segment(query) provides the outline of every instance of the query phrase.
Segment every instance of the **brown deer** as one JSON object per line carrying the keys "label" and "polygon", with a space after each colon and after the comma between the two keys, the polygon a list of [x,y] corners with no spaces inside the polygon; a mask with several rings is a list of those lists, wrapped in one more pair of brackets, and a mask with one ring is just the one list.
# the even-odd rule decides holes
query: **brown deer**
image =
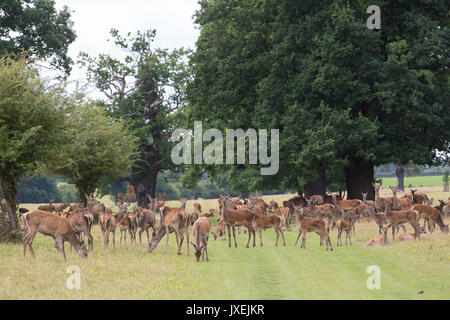
{"label": "brown deer", "polygon": [[290,225],[290,221],[292,217],[291,215],[291,211],[289,207],[280,207],[275,210],[275,214],[277,214],[281,216],[284,230],[290,231],[291,230]]}
{"label": "brown deer", "polygon": [[353,209],[352,212],[351,212],[344,214],[343,218],[337,221],[335,227],[334,225],[332,228],[336,227],[338,231],[337,242],[337,246],[342,246],[342,241],[341,236],[343,231],[344,232],[345,230],[346,234],[345,245],[347,245],[347,241],[349,238],[350,244],[351,246],[352,244],[351,237],[351,233],[353,228],[354,220],[356,217],[356,209]]}
{"label": "brown deer", "polygon": [[382,229],[383,235],[373,238],[367,241],[367,242],[365,245],[365,247],[374,247],[388,245],[389,243],[387,237],[387,235],[388,227],[383,227]]}
{"label": "brown deer", "polygon": [[118,221],[118,217],[119,216],[108,213],[101,213],[99,219],[99,224],[104,240],[104,249],[107,250],[109,245],[109,234],[112,233],[113,244],[114,250],[115,248],[115,233],[117,226]]}
{"label": "brown deer", "polygon": [[319,195],[314,195],[310,196],[310,199],[313,199],[316,204],[319,205],[323,204],[324,202],[323,196]]}
{"label": "brown deer", "polygon": [[295,205],[296,219],[297,223],[298,235],[296,240],[295,245],[296,246],[300,237],[303,232],[303,236],[301,248],[306,248],[305,243],[306,245],[306,234],[309,232],[314,232],[318,234],[321,238],[325,239],[326,245],[326,251],[330,246],[331,251],[333,250],[331,242],[329,235],[328,228],[329,227],[321,218],[317,218],[305,217],[303,212],[305,208],[300,207]]}
{"label": "brown deer", "polygon": [[368,192],[361,192],[361,194],[363,198],[362,202],[363,202],[364,205],[369,205],[375,207],[375,201],[371,200],[367,200],[367,196]]}
{"label": "brown deer", "polygon": [[393,204],[392,208],[395,210],[409,209],[412,205],[411,200],[408,198],[402,198],[398,199],[397,197],[398,187],[394,187],[396,186],[390,188],[393,194]]}
{"label": "brown deer", "polygon": [[416,237],[420,238],[420,229],[418,225],[419,212],[414,209],[403,210],[395,211],[390,209],[390,205],[391,205],[390,201],[386,201],[385,212],[386,218],[389,223],[388,228],[392,227],[393,240],[395,240],[395,235],[397,226],[404,223],[409,222],[415,231]]}
{"label": "brown deer", "polygon": [[429,200],[427,195],[426,194],[421,192],[417,192],[417,189],[410,189],[412,197],[412,203],[415,204],[428,204],[430,200]]}
{"label": "brown deer", "polygon": [[79,238],[81,242],[82,238],[82,232],[86,235],[88,239],[88,247],[90,251],[93,251],[93,238],[90,231],[91,231],[92,222],[91,218],[92,218],[89,214],[78,212],[65,212],[61,216],[69,221],[72,228],[75,233]]}
{"label": "brown deer", "polygon": [[253,220],[253,228],[258,230],[259,234],[261,248],[263,246],[262,235],[262,231],[273,227],[276,234],[276,241],[275,246],[278,246],[279,234],[281,233],[283,241],[283,245],[286,246],[284,235],[282,228],[283,224],[283,219],[281,215],[275,214],[266,216],[264,215],[255,213]]}
{"label": "brown deer", "polygon": [[68,208],[69,206],[70,208],[70,203],[68,202],[64,202],[66,203],[54,204],[53,203],[54,210],[56,214],[61,215],[64,209]]}
{"label": "brown deer", "polygon": [[272,212],[274,212],[279,208],[278,203],[274,200],[272,199],[269,204],[268,210]]}
{"label": "brown deer", "polygon": [[195,242],[191,242],[195,250],[195,256],[198,263],[201,255],[203,262],[206,252],[206,260],[209,261],[207,249],[207,245],[211,228],[211,224],[208,218],[204,217],[200,217],[194,222],[193,231],[193,235]]}
{"label": "brown deer", "polygon": [[393,197],[384,197],[384,198],[379,196],[379,192],[381,187],[381,185],[372,184],[374,188],[375,192],[375,208],[379,211],[384,212],[385,210],[385,205],[386,201],[389,201],[392,205],[393,201]]}
{"label": "brown deer", "polygon": [[220,236],[222,240],[225,240],[225,233],[226,235],[225,229],[225,225],[223,220],[223,216],[219,216],[219,223],[218,223],[216,228],[216,232],[213,233],[214,240],[217,240],[217,236],[218,238]]}
{"label": "brown deer", "polygon": [[[445,225],[439,210],[428,205],[422,204],[417,204],[412,207],[413,210],[417,210],[417,211],[419,215],[417,220],[418,222],[421,218],[427,221],[432,222],[438,224],[442,232],[447,233],[448,233],[448,225]],[[425,223],[424,221],[424,226],[422,227],[425,227]]]}
{"label": "brown deer", "polygon": [[[405,233],[397,236],[397,240],[402,241],[411,241],[416,240],[416,236],[415,233]],[[420,233],[426,233],[424,227],[420,227]]]}
{"label": "brown deer", "polygon": [[160,210],[162,217],[160,226],[157,233],[153,236],[151,241],[149,244],[148,253],[151,253],[156,247],[164,235],[166,235],[166,244],[164,252],[167,253],[169,237],[169,232],[175,232],[177,243],[178,249],[177,254],[181,256],[181,249],[184,239],[183,233],[187,234],[186,235],[187,249],[187,255],[189,255],[189,235],[190,215],[185,209],[187,199],[181,199],[181,206],[178,208],[171,208],[164,206]]}
{"label": "brown deer", "polygon": [[[375,207],[371,206],[367,206],[364,210],[365,214],[372,218],[379,228],[379,233],[381,236],[382,232],[382,228],[385,226],[383,225],[388,223],[384,212],[377,212],[375,211]],[[406,234],[406,229],[404,225],[402,224],[400,226],[403,230]],[[398,228],[397,231],[398,233]]]}
{"label": "brown deer", "polygon": [[53,206],[54,202],[54,200],[50,200],[48,205],[42,205],[38,206],[38,207],[37,211],[38,210],[44,211],[51,212],[55,211],[55,207]]}
{"label": "brown deer", "polygon": [[156,215],[155,211],[149,209],[145,209],[140,207],[135,207],[134,210],[135,214],[139,217],[138,220],[138,226],[136,227],[140,228],[139,233],[140,244],[142,244],[142,233],[145,231],[147,235],[147,244],[150,241],[148,228],[152,228],[154,234],[156,231]]}
{"label": "brown deer", "polygon": [[255,231],[253,227],[253,223],[254,213],[250,210],[243,210],[229,209],[227,202],[229,202],[229,197],[220,197],[222,210],[221,214],[223,217],[224,223],[227,228],[228,232],[229,246],[231,249],[231,233],[230,229],[234,230],[233,231],[233,236],[236,249],[237,245],[235,234],[235,227],[241,226],[245,226],[248,231],[248,241],[246,246],[248,249],[252,234],[253,236],[253,247],[257,246],[256,245],[255,238]]}
{"label": "brown deer", "polygon": [[27,229],[27,233],[24,239],[23,248],[23,256],[26,256],[26,247],[28,244],[32,256],[35,257],[32,245],[36,233],[39,232],[45,235],[53,237],[55,241],[55,246],[62,254],[66,262],[64,246],[64,241],[68,241],[82,258],[86,258],[88,254],[86,247],[83,242],[79,240],[72,228],[68,219],[63,218],[46,211],[35,210],[26,213],[22,216]]}

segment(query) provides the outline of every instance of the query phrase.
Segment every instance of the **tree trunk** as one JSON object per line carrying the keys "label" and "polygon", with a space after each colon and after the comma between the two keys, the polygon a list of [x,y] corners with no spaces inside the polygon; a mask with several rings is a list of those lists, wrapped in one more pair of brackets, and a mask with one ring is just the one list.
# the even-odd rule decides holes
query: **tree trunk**
{"label": "tree trunk", "polygon": [[12,180],[3,181],[2,179],[1,184],[3,198],[5,199],[6,203],[4,207],[6,209],[10,224],[11,230],[18,230],[18,220],[16,215],[18,207],[18,185],[16,180],[12,179]]}
{"label": "tree trunk", "polygon": [[133,185],[135,192],[136,196],[136,200],[139,207],[145,208],[149,203],[148,195],[155,197],[157,181],[157,177],[159,170],[159,168],[152,166],[149,170],[146,175],[142,175],[134,178],[131,181]]}
{"label": "tree trunk", "polygon": [[368,192],[367,200],[374,200],[375,196],[374,189],[372,184],[374,181],[374,166],[372,162],[367,162],[361,159],[353,159],[350,165],[344,169],[346,178],[347,194],[347,199],[361,199],[362,201],[362,196],[361,192]]}
{"label": "tree trunk", "polygon": [[323,168],[321,168],[317,170],[317,178],[314,180],[308,182],[304,187],[304,192],[306,197],[309,197],[313,195],[320,195],[324,196],[326,193],[326,170]]}
{"label": "tree trunk", "polygon": [[404,192],[404,169],[402,165],[398,164],[396,166],[397,185],[398,190]]}

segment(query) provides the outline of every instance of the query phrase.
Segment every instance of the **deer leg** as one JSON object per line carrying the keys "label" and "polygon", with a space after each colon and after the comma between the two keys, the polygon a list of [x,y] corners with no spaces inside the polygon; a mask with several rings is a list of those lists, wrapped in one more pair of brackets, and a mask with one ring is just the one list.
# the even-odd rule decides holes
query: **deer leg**
{"label": "deer leg", "polygon": [[302,245],[301,247],[306,249],[306,236],[307,232],[305,231],[303,234],[302,241]]}
{"label": "deer leg", "polygon": [[282,230],[275,229],[276,235],[276,241],[275,246],[278,246],[279,236],[279,231],[280,231]]}
{"label": "deer leg", "polygon": [[296,247],[297,245],[297,244],[302,233],[302,230],[300,229],[298,229],[298,234],[295,244]]}
{"label": "deer leg", "polygon": [[237,247],[237,245],[235,233],[235,226],[232,226],[233,236],[236,249]]}
{"label": "deer leg", "polygon": [[[167,253],[169,238],[169,230],[170,232],[168,225],[166,228],[165,226],[166,232],[166,244],[165,248],[164,253]],[[177,244],[178,246],[178,240],[179,242],[177,234],[175,232]]]}
{"label": "deer leg", "polygon": [[105,232],[104,237],[104,250],[107,250],[108,249],[109,237],[109,232],[107,232],[109,231]]}
{"label": "deer leg", "polygon": [[112,233],[113,244],[114,250],[116,248],[115,243],[115,230],[113,230]]}
{"label": "deer leg", "polygon": [[[180,232],[178,230],[179,234],[180,240],[180,242],[177,254],[179,255],[183,254],[181,253],[181,249],[184,239],[184,237],[182,233]],[[176,232],[178,231],[177,230],[175,230]]]}
{"label": "deer leg", "polygon": [[[262,228],[259,228],[259,232],[260,244],[261,248],[263,246],[262,237]],[[249,234],[250,236],[250,231]]]}
{"label": "deer leg", "polygon": [[231,229],[230,225],[227,225],[228,234],[229,244],[229,248],[231,248],[231,234],[230,227]]}

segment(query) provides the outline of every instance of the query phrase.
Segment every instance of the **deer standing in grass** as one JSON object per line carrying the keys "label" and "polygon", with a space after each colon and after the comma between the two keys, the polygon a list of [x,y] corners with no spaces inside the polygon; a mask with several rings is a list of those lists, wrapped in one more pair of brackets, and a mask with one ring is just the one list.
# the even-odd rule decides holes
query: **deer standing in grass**
{"label": "deer standing in grass", "polygon": [[378,211],[383,212],[385,211],[385,207],[386,201],[389,201],[391,205],[393,202],[393,197],[380,197],[379,193],[381,186],[381,185],[372,184],[374,188],[375,192],[375,207]]}
{"label": "deer standing in grass", "polygon": [[231,234],[230,229],[232,229],[235,246],[237,249],[237,245],[235,233],[235,227],[241,226],[245,226],[248,231],[248,241],[246,246],[248,249],[252,234],[253,236],[253,247],[257,246],[256,245],[255,238],[255,231],[253,227],[253,223],[254,213],[249,210],[241,210],[229,209],[227,203],[230,199],[227,197],[222,197],[218,200],[221,200],[221,215],[223,216],[224,224],[227,228],[228,232],[229,246],[231,249]]}
{"label": "deer standing in grass", "polygon": [[35,257],[32,245],[36,233],[39,232],[45,235],[53,237],[55,241],[55,246],[62,254],[66,262],[66,258],[64,248],[64,241],[68,241],[82,258],[86,258],[88,254],[85,246],[83,242],[79,240],[72,228],[68,219],[63,218],[46,211],[36,210],[23,214],[23,221],[26,227],[27,232],[23,244],[23,256],[26,256],[26,247],[28,244],[32,256]]}
{"label": "deer standing in grass", "polygon": [[429,200],[427,195],[426,194],[421,192],[417,192],[417,189],[410,189],[412,197],[412,203],[415,204],[428,204],[430,200]]}
{"label": "deer standing in grass", "polygon": [[283,245],[286,246],[284,235],[282,228],[283,224],[283,219],[281,215],[275,214],[266,216],[264,215],[255,213],[253,220],[253,228],[258,230],[259,234],[260,241],[260,245],[263,246],[262,235],[262,231],[273,227],[276,234],[276,241],[275,246],[278,246],[279,236],[281,232],[283,241]]}
{"label": "deer standing in grass", "polygon": [[109,234],[112,233],[113,246],[115,250],[115,233],[117,226],[118,220],[118,216],[116,216],[110,213],[101,213],[99,219],[99,224],[104,240],[104,249],[107,250],[109,245]]}
{"label": "deer standing in grass", "polygon": [[134,210],[136,215],[138,215],[138,227],[140,228],[139,233],[140,244],[142,244],[142,233],[145,231],[147,235],[147,242],[148,244],[150,240],[149,235],[149,228],[152,228],[154,234],[156,231],[156,214],[154,210],[141,208],[142,207],[136,207]]}
{"label": "deer standing in grass", "polygon": [[408,198],[397,198],[398,187],[390,187],[391,190],[393,194],[393,203],[392,208],[395,210],[402,210],[409,209],[412,205],[411,200]]}
{"label": "deer standing in grass", "polygon": [[409,222],[415,231],[415,236],[420,239],[420,229],[418,224],[419,212],[413,209],[395,211],[390,209],[390,205],[391,205],[390,201],[386,201],[385,212],[386,218],[389,223],[388,228],[392,226],[392,232],[393,240],[395,240],[395,236],[396,230],[398,230],[397,226],[404,223]]}
{"label": "deer standing in grass", "polygon": [[326,245],[326,250],[330,249],[333,250],[331,242],[328,231],[328,226],[321,218],[317,218],[305,217],[303,212],[305,208],[295,206],[297,224],[298,234],[295,244],[296,246],[300,237],[303,232],[303,236],[301,248],[306,248],[306,234],[309,232],[314,232],[318,234],[321,238],[325,239]]}
{"label": "deer standing in grass", "polygon": [[209,261],[207,249],[207,245],[211,228],[211,224],[208,218],[204,217],[200,217],[194,222],[193,231],[193,235],[195,242],[191,242],[195,250],[195,256],[198,263],[201,255],[203,262],[206,253],[206,260]]}
{"label": "deer standing in grass", "polygon": [[190,214],[185,210],[187,199],[181,199],[181,206],[178,208],[170,208],[165,206],[160,209],[162,217],[161,223],[157,233],[153,236],[151,241],[149,244],[148,253],[151,253],[156,247],[165,234],[166,236],[166,244],[164,252],[167,253],[169,237],[169,232],[175,232],[178,249],[177,254],[181,256],[181,249],[184,239],[184,234],[186,235],[187,249],[187,255],[189,255],[189,236]]}
{"label": "deer standing in grass", "polygon": [[342,246],[342,241],[341,237],[343,232],[345,231],[346,235],[345,244],[346,246],[348,238],[350,242],[350,245],[352,245],[351,235],[352,229],[356,215],[356,209],[352,209],[352,211],[344,214],[343,218],[337,221],[335,227],[334,225],[332,229],[336,227],[338,231],[337,242],[337,246]]}

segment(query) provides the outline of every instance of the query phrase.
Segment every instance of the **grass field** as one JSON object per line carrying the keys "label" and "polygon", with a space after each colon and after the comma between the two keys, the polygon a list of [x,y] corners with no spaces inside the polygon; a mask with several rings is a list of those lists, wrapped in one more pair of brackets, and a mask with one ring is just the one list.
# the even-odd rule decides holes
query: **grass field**
{"label": "grass field", "polygon": [[[210,239],[208,248],[210,261],[196,263],[191,246],[190,256],[186,256],[186,244],[183,244],[182,255],[177,257],[175,237],[171,233],[168,254],[163,253],[165,238],[152,254],[148,254],[146,245],[127,246],[119,244],[119,231],[116,232],[116,248],[105,252],[99,226],[94,226],[95,249],[86,260],[81,260],[74,251],[70,252],[66,243],[67,262],[63,261],[61,254],[55,250],[53,239],[37,234],[33,246],[37,256],[35,260],[28,253],[24,260],[21,254],[22,246],[17,244],[0,244],[0,299],[450,299],[450,238],[439,230],[430,235],[423,235],[420,241],[406,243],[397,241],[393,243],[389,232],[390,245],[377,248],[365,248],[364,244],[368,239],[378,235],[378,227],[373,223],[357,223],[352,246],[336,247],[336,230],[330,232],[334,249],[331,253],[319,246],[319,237],[311,232],[307,237],[306,250],[294,246],[297,233],[294,229],[286,234],[286,246],[275,247],[275,234],[271,228],[263,233],[264,247],[260,247],[258,234],[255,248],[245,248],[247,234],[238,234],[238,248],[228,248],[228,241]],[[81,290],[69,290],[66,285],[68,277],[67,266],[78,265],[81,271]],[[381,289],[368,290],[366,283],[369,276],[366,268],[375,264],[381,268]],[[217,200],[200,200],[204,210],[216,207]],[[280,203],[291,195],[266,196],[266,200],[274,199]],[[449,198],[450,194],[436,191],[428,193],[432,196]],[[407,225],[407,229],[410,233],[413,229]],[[188,205],[189,210],[192,205],[192,200]],[[169,202],[170,206],[177,202]]]}
{"label": "grass field", "polygon": [[[405,177],[404,184],[405,187],[409,190],[408,186],[411,185],[415,188],[420,187],[440,186],[444,185],[442,180],[443,176],[414,176],[412,177]],[[394,176],[394,178],[382,178],[382,188],[388,188],[389,186],[393,186],[397,185],[397,180]]]}

